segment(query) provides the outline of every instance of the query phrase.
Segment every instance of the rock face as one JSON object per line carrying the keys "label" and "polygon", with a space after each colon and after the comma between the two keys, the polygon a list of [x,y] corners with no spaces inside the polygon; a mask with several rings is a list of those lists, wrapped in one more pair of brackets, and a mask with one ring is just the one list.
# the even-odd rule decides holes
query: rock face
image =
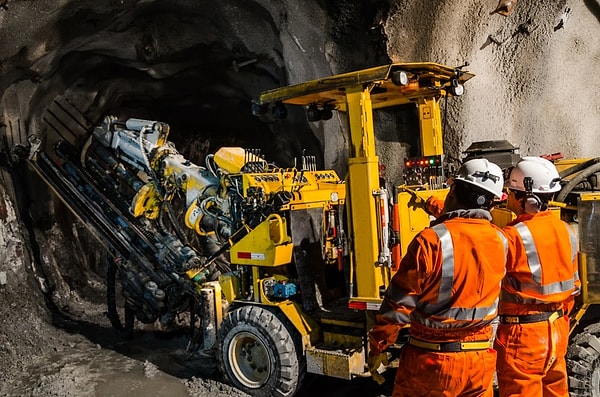
{"label": "rock face", "polygon": [[[344,173],[347,142],[346,125],[339,119],[309,124],[301,109],[290,109],[288,120],[263,122],[250,115],[251,99],[263,90],[391,62],[431,61],[461,67],[477,76],[467,83],[465,96],[443,105],[446,118],[444,144],[449,155],[457,159],[473,141],[504,139],[519,147],[521,154],[532,155],[561,152],[567,157],[596,157],[600,152],[600,142],[596,137],[600,118],[599,75],[600,45],[600,4],[593,0],[521,1],[506,15],[496,12],[497,0],[360,0],[309,1],[279,0],[168,1],[140,0],[0,0],[0,164],[4,176],[0,181],[0,265],[0,337],[8,342],[0,347],[0,357],[17,363],[46,341],[58,340],[43,327],[50,322],[68,322],[60,313],[106,324],[102,311],[104,255],[83,227],[9,152],[15,144],[24,143],[30,133],[40,137],[47,151],[59,138],[78,143],[84,132],[108,114],[169,122],[172,139],[184,156],[201,165],[205,155],[226,144],[261,149],[269,160],[286,167],[304,153],[316,156],[320,166]],[[403,157],[414,154],[418,133],[402,115],[387,113],[377,116],[378,153],[392,183],[399,183]],[[10,327],[15,316],[28,319],[26,328]],[[63,117],[66,110],[77,117]]]}

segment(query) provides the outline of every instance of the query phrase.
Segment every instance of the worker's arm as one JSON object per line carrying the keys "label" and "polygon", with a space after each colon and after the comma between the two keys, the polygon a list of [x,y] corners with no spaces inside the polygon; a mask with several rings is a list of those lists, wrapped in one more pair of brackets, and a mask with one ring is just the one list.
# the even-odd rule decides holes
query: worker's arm
{"label": "worker's arm", "polygon": [[427,238],[424,234],[436,236],[434,232],[428,229],[416,236],[410,244],[406,253],[401,262],[398,270],[394,275],[389,286],[386,290],[380,310],[376,317],[376,324],[369,333],[370,343],[370,350],[376,353],[381,353],[397,340],[400,330],[410,322],[410,314],[415,308],[420,296],[423,291],[424,279],[431,271],[434,256],[431,238]]}
{"label": "worker's arm", "polygon": [[411,243],[408,248],[407,253],[403,258],[397,271],[391,281],[390,285],[386,291],[380,310],[376,317],[376,325],[369,331],[369,347],[368,366],[373,378],[377,383],[382,384],[385,379],[377,372],[380,365],[387,365],[387,354],[385,350],[397,340],[400,330],[410,322],[410,314],[415,308],[421,293],[425,276],[431,268],[432,255],[428,242],[423,237],[421,232]]}
{"label": "worker's arm", "polygon": [[412,203],[424,209],[426,213],[436,218],[436,219],[444,213],[444,204],[445,200],[434,196],[430,196],[425,200],[415,191],[405,186],[401,186],[402,191],[407,192],[412,195]]}

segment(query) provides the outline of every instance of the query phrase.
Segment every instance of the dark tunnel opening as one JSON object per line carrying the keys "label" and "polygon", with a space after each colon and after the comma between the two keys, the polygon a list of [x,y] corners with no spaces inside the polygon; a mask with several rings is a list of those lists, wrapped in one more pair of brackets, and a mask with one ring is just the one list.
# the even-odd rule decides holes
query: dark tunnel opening
{"label": "dark tunnel opening", "polygon": [[[276,24],[269,11],[256,3],[236,2],[226,7],[211,7],[208,2],[161,4],[153,3],[132,7],[122,4],[113,10],[101,9],[62,9],[56,19],[56,34],[51,32],[48,40],[56,50],[48,53],[35,69],[45,68],[36,79],[36,85],[30,107],[30,114],[21,114],[23,121],[30,126],[30,133],[51,135],[59,131],[36,121],[44,118],[43,114],[56,98],[67,100],[82,113],[90,126],[98,125],[106,115],[114,115],[124,120],[130,117],[167,122],[171,127],[170,138],[180,151],[196,162],[202,162],[205,153],[194,153],[187,149],[195,141],[202,141],[207,152],[214,151],[221,145],[259,148],[270,161],[282,166],[292,166],[294,158],[306,153],[317,156],[322,163],[321,147],[306,123],[304,113],[291,111],[289,121],[262,120],[251,115],[251,100],[261,91],[286,84],[284,67],[281,60],[282,46]],[[235,21],[235,14],[248,20],[242,26]],[[28,58],[33,50],[29,47],[20,57]],[[294,135],[284,133],[290,125],[294,125]],[[54,137],[48,136],[48,142],[55,142]]]}
{"label": "dark tunnel opening", "polygon": [[[42,83],[32,102],[37,103],[51,102],[53,95],[66,98],[82,113],[91,125],[98,125],[106,115],[114,115],[120,119],[137,118],[167,122],[172,128],[170,138],[182,152],[197,158],[197,153],[186,153],[185,146],[192,140],[203,140],[208,142],[208,151],[214,151],[222,146],[259,147],[269,159],[282,166],[291,166],[293,157],[299,157],[304,150],[321,158],[317,151],[319,146],[301,112],[290,111],[290,120],[285,121],[273,120],[267,123],[251,114],[251,100],[262,88],[275,86],[274,79],[256,62],[236,71],[232,65],[235,61],[203,64],[201,59],[167,66],[175,70],[158,77],[148,70],[159,68],[155,65],[125,65],[118,59],[88,52],[76,52],[63,57],[60,67],[51,79]],[[289,121],[295,124],[295,140],[291,134],[286,138],[292,140],[287,147],[272,147]],[[190,51],[190,56],[207,52],[196,48]],[[305,126],[300,126],[302,133],[298,133],[299,123]],[[266,68],[274,68],[273,64]]]}

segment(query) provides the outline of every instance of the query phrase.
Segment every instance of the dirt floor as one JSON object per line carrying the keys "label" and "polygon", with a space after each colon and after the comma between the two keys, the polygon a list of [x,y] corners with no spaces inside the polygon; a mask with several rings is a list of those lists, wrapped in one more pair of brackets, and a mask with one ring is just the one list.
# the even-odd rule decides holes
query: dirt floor
{"label": "dirt floor", "polygon": [[[158,396],[180,397],[187,396],[245,396],[246,394],[224,383],[212,358],[186,352],[187,338],[181,331],[157,331],[148,326],[138,327],[130,339],[122,339],[102,317],[101,307],[81,307],[87,314],[96,313],[98,323],[83,321],[61,321],[61,327],[30,320],[38,314],[29,302],[10,302],[3,289],[0,294],[3,304],[0,336],[2,340],[0,351],[0,396]],[[365,397],[386,396],[391,395],[392,378],[388,379],[388,385],[379,386],[369,378],[347,381],[308,375],[298,396],[311,396],[318,395],[343,396],[352,391],[360,390]],[[7,308],[18,314],[18,321],[14,315],[6,315]]]}
{"label": "dirt floor", "polygon": [[[137,329],[131,339],[122,339],[106,324],[64,323],[65,328],[56,328],[40,324],[40,329],[27,329],[26,323],[3,324],[3,355],[0,378],[0,396],[113,396],[117,397],[154,396],[182,397],[186,396],[241,397],[246,394],[224,383],[216,368],[215,360],[186,352],[187,337],[180,332],[155,331],[148,327]],[[340,380],[309,375],[297,396],[305,397],[317,395],[342,396],[359,391],[364,397],[391,396],[392,373],[388,373],[387,385],[379,386],[369,378],[362,378],[351,381]],[[21,307],[22,315],[26,318],[29,312]],[[98,308],[84,308],[93,310]]]}

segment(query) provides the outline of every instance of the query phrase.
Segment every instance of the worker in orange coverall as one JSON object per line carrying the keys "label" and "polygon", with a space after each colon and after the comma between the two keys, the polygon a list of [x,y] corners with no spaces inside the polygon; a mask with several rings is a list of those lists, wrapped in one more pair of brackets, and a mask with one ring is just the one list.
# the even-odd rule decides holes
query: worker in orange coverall
{"label": "worker in orange coverall", "polygon": [[410,339],[400,352],[400,364],[395,379],[393,396],[492,396],[496,354],[490,345],[492,330],[491,322],[496,316],[501,283],[504,276],[507,241],[501,229],[491,223],[490,209],[496,199],[501,198],[503,186],[503,174],[498,166],[484,159],[474,159],[465,162],[453,179],[444,206],[445,213],[412,240],[386,292],[375,324],[369,333],[369,369],[375,380],[381,384],[384,379],[377,370],[387,359],[386,349],[397,340],[400,329],[410,323]]}
{"label": "worker in orange coverall", "polygon": [[568,312],[573,308],[575,295],[579,293],[580,285],[577,260],[577,238],[572,228],[548,210],[548,202],[561,187],[559,175],[554,165],[548,160],[538,157],[524,157],[512,170],[506,184],[509,190],[507,205],[518,217],[504,228],[509,242],[506,277],[503,283],[499,310],[500,319],[495,340],[495,348],[498,353],[497,373],[500,396],[569,396],[565,357],[569,334]]}

